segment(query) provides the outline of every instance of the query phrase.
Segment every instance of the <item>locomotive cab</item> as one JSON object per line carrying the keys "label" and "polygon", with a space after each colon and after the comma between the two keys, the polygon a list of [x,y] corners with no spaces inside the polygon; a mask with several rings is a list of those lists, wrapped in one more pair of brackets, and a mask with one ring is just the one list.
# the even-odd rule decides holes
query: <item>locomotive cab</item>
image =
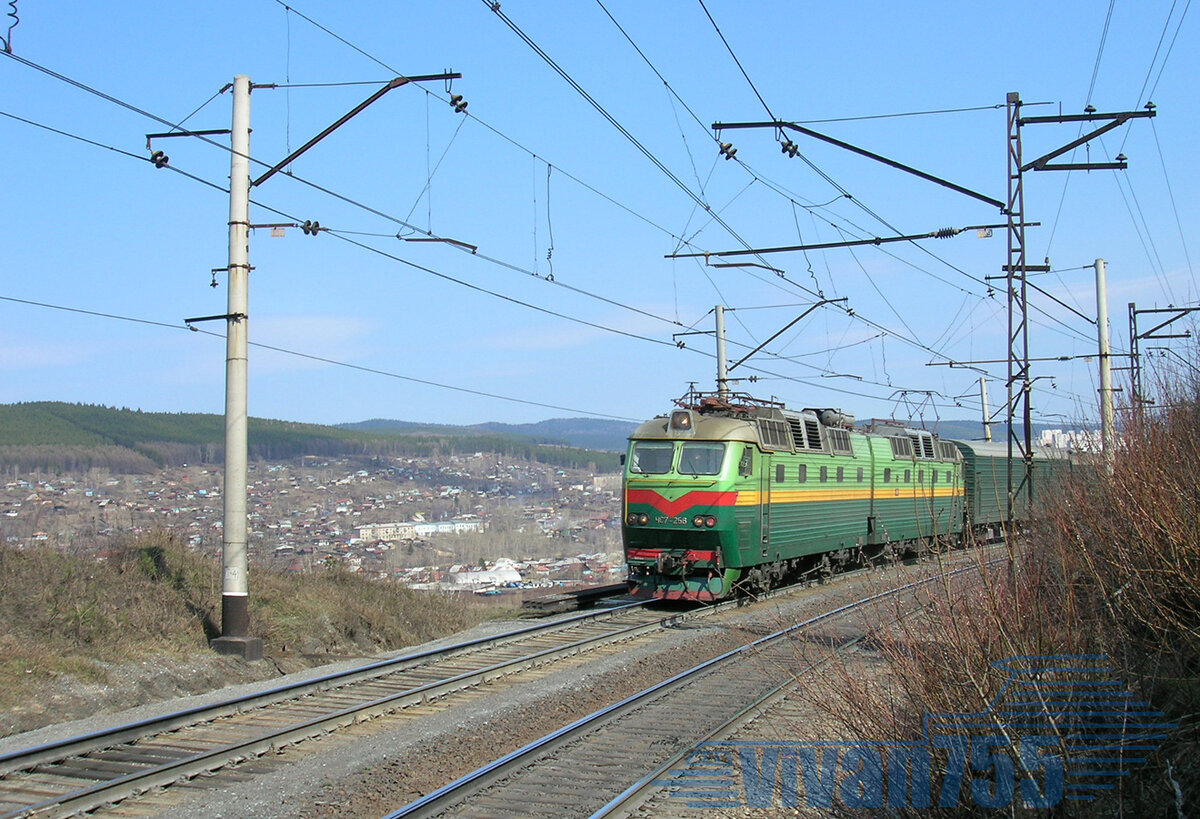
{"label": "locomotive cab", "polygon": [[623,532],[631,591],[638,595],[670,599],[714,600],[727,596],[740,572],[729,568],[730,549],[736,554],[737,534],[735,511],[739,471],[745,471],[746,450],[752,439],[745,421],[703,415],[695,409],[685,407],[641,425],[632,435],[626,459]]}

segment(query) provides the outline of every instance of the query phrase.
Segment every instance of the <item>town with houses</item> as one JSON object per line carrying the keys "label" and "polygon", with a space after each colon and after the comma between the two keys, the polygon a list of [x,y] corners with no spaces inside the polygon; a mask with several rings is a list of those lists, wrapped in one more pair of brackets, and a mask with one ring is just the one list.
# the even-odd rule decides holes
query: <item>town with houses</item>
{"label": "town with houses", "polygon": [[[336,566],[418,588],[484,593],[620,582],[624,570],[620,544],[620,476],[565,469],[529,461],[500,459],[492,452],[419,458],[305,458],[293,463],[251,463],[248,487],[249,548],[252,564],[297,572]],[[97,470],[78,475],[6,476],[0,491],[0,538],[7,545],[45,544],[61,551],[105,553],[137,536],[156,531],[171,532],[196,552],[211,554],[218,565],[222,541],[222,473],[214,465],[181,465],[150,474],[119,475]],[[1039,436],[1041,445],[1090,450],[1094,433],[1048,430]]]}
{"label": "town with houses", "polygon": [[[292,463],[251,463],[248,484],[249,550],[252,564],[299,572],[336,566],[414,587],[483,593],[619,582],[624,577],[620,543],[620,475],[600,475],[484,453],[416,458],[305,458]],[[194,551],[211,555],[219,566],[223,514],[221,469],[212,465],[181,465],[150,474],[119,475],[97,470],[78,475],[6,476],[0,491],[0,536],[6,545],[45,544],[61,551],[106,553],[139,535],[156,531],[171,532]]]}

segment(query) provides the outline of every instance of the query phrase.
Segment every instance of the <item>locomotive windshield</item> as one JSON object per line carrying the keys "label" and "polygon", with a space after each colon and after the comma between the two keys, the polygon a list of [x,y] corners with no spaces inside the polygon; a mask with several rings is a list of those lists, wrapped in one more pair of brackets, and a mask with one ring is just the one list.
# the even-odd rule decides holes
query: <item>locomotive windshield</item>
{"label": "locomotive windshield", "polygon": [[718,475],[721,471],[725,450],[725,443],[683,443],[681,450],[678,468],[679,474],[702,475]]}
{"label": "locomotive windshield", "polygon": [[674,444],[670,442],[662,442],[640,441],[634,443],[630,465],[630,472],[646,474],[664,474],[670,471],[672,464],[674,452]]}

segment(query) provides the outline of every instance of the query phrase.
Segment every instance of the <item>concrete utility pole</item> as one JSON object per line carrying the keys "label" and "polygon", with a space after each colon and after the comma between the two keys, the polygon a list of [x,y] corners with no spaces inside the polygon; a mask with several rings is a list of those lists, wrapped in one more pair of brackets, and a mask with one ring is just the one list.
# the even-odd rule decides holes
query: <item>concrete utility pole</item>
{"label": "concrete utility pole", "polygon": [[1098,337],[1099,349],[1099,388],[1101,419],[1101,435],[1103,459],[1107,470],[1111,472],[1115,453],[1115,428],[1113,394],[1111,379],[1111,363],[1107,305],[1105,260],[1098,258],[1095,262]]}
{"label": "concrete utility pole", "polygon": [[228,269],[228,292],[225,419],[222,614],[222,636],[212,641],[212,648],[220,653],[240,655],[249,660],[262,659],[262,639],[249,636],[247,529],[247,476],[248,442],[247,434],[248,282],[250,268],[248,255],[250,166],[250,81],[247,75],[237,75],[233,83]]}
{"label": "concrete utility pole", "polygon": [[723,400],[727,400],[730,393],[728,382],[728,369],[727,364],[724,313],[725,308],[719,304],[715,306],[716,326],[717,374],[717,387],[718,397]]}
{"label": "concrete utility pole", "polygon": [[[262,659],[262,638],[249,637],[248,591],[247,510],[248,414],[247,408],[248,360],[248,284],[250,268],[248,246],[250,228],[249,189],[262,183],[391,90],[415,81],[452,80],[462,76],[458,73],[444,72],[435,75],[399,76],[380,87],[373,94],[254,181],[250,178],[250,95],[252,87],[248,75],[237,75],[233,82],[228,269],[228,314],[184,320],[188,322],[222,318],[227,320],[225,470],[223,537],[222,634],[211,643],[214,650],[227,654],[238,654],[249,660]],[[275,225],[271,227],[296,226],[315,236],[322,230],[318,222],[306,222],[301,225]],[[452,95],[449,102],[457,113],[464,113],[467,106],[461,95]],[[175,136],[171,133],[147,136]]]}
{"label": "concrete utility pole", "polygon": [[986,381],[986,378],[981,376],[979,380],[982,409],[982,419],[984,436],[984,440],[988,442],[992,441],[992,437]]}

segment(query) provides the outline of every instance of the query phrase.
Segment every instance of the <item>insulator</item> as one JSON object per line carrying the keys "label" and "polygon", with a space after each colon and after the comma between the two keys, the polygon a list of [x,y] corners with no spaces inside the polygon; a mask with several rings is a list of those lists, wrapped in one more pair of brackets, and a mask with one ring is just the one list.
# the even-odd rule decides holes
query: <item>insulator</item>
{"label": "insulator", "polygon": [[157,168],[161,168],[167,165],[169,161],[169,157],[161,150],[156,150],[151,153],[150,159]]}
{"label": "insulator", "polygon": [[947,227],[937,230],[935,233],[935,238],[940,239],[953,238],[958,232],[953,228]]}
{"label": "insulator", "polygon": [[851,429],[854,427],[856,418],[853,414],[847,413],[839,409],[831,409],[816,410],[819,420],[823,425]]}

